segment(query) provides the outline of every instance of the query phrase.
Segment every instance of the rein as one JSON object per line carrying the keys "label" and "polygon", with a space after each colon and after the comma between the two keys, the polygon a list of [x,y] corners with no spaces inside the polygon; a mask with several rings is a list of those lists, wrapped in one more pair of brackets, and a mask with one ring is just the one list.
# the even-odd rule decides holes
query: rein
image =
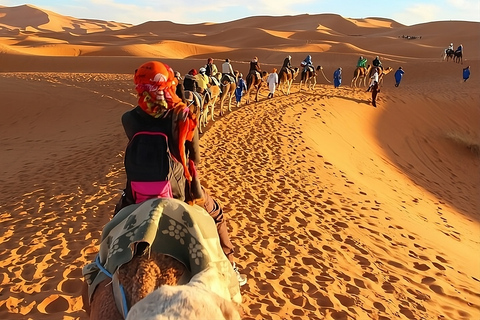
{"label": "rein", "polygon": [[322,74],[327,82],[330,83],[331,83],[326,77],[323,71],[323,67],[320,66],[320,71],[321,69]]}
{"label": "rein", "polygon": [[[123,287],[120,283],[116,282],[111,285],[118,284],[119,290],[120,288],[122,310],[118,310],[121,311],[124,318],[125,320],[128,314],[128,310],[126,298],[125,291]],[[111,279],[113,280],[113,276],[108,270],[104,268],[100,261],[99,255],[97,255],[95,259],[95,263],[98,268],[106,275]],[[113,290],[115,301],[117,301],[117,297],[115,294],[115,290]]]}

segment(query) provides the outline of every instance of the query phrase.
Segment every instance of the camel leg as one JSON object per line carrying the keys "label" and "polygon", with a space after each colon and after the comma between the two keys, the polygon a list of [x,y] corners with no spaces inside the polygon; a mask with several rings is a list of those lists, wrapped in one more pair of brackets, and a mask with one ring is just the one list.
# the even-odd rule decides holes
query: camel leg
{"label": "camel leg", "polygon": [[228,100],[228,111],[231,112],[232,112],[231,107],[231,102],[233,95],[230,93]]}
{"label": "camel leg", "polygon": [[215,104],[216,103],[212,104],[211,109],[211,118],[212,122],[215,121],[214,116],[214,110]]}
{"label": "camel leg", "polygon": [[220,101],[220,116],[223,116],[223,107],[224,99],[223,97]]}

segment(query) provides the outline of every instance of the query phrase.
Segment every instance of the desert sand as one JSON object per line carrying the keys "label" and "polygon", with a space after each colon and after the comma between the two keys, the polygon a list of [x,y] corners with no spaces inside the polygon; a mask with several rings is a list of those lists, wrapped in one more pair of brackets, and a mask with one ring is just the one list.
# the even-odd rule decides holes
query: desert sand
{"label": "desert sand", "polygon": [[[198,169],[205,183],[225,205],[231,237],[237,248],[236,262],[249,281],[242,289],[243,319],[480,319],[480,65],[480,23],[461,21],[436,22],[407,26],[382,18],[353,19],[331,14],[273,17],[253,17],[221,24],[180,25],[169,22],[150,22],[136,26],[120,23],[67,17],[32,6],[0,7],[0,184],[0,319],[88,319],[81,302],[82,267],[95,257],[103,225],[108,222],[124,185],[123,152],[127,141],[120,122],[121,115],[136,105],[132,79],[133,70],[142,63],[156,58],[184,74],[190,69],[201,67],[211,55],[218,67],[225,58],[231,58],[233,67],[246,75],[250,59],[257,55],[263,70],[279,69],[288,54],[297,67],[308,53],[322,69],[315,89],[300,91],[297,78],[288,97],[277,90],[275,97],[267,100],[267,88],[260,90],[259,101],[237,107],[211,121],[201,139],[202,162]],[[393,72],[385,77],[376,109],[370,104],[371,94],[349,86],[359,54],[371,61],[377,55],[395,70],[401,65],[406,72],[399,88],[394,86]],[[441,51],[451,42],[465,46],[463,64],[441,60]],[[336,90],[331,83],[333,71],[343,67],[343,85]],[[469,65],[473,73],[467,82],[462,82],[462,69]]]}

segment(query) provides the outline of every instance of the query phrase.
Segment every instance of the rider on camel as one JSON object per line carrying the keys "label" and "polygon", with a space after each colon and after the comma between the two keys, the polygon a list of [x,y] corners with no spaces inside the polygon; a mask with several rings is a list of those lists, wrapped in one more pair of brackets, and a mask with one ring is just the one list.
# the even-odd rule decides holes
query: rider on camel
{"label": "rider on camel", "polygon": [[258,58],[256,57],[254,57],[250,63],[249,73],[258,73],[257,76],[260,77],[261,77],[261,71],[260,66],[258,62]]}
{"label": "rider on camel", "polygon": [[288,74],[289,71],[292,75],[294,74],[294,70],[291,64],[291,57],[289,54],[284,60],[282,67]]}
{"label": "rider on camel", "polygon": [[379,58],[379,56],[375,56],[377,57],[372,61],[373,66],[382,68],[383,70],[382,64]]}
{"label": "rider on camel", "polygon": [[198,83],[197,80],[196,76],[198,73],[196,69],[191,69],[185,76],[183,81],[184,89],[189,91],[196,92],[197,92]]}
{"label": "rider on camel", "polygon": [[198,82],[198,73],[196,69],[191,69],[185,76],[183,80],[183,83],[184,91],[191,91],[197,98],[201,105],[201,109],[203,106],[203,99],[201,94],[199,93],[200,89],[200,85]]}
{"label": "rider on camel", "polygon": [[202,67],[199,70],[199,72],[196,77],[197,77],[197,85],[198,83],[197,91],[202,94],[203,94],[205,103],[209,101],[211,94],[209,87],[209,78],[206,74],[206,68]]}
{"label": "rider on camel", "polygon": [[303,72],[306,72],[310,67],[310,69],[314,69],[312,60],[311,55],[307,55],[307,56],[301,63],[302,66],[304,67]]}
{"label": "rider on camel", "polygon": [[463,46],[461,43],[455,51],[456,55],[458,53],[462,53],[463,51]]}
{"label": "rider on camel", "polygon": [[206,75],[210,77],[215,76],[218,72],[218,70],[215,64],[213,64],[213,58],[208,58],[207,63],[205,67],[206,71]]}
{"label": "rider on camel", "polygon": [[235,82],[236,84],[236,79],[235,74],[233,68],[230,63],[230,59],[227,58],[223,64],[222,65],[222,74],[223,76],[227,76],[229,80],[229,82]]}
{"label": "rider on camel", "polygon": [[360,56],[358,61],[357,63],[357,67],[367,68],[366,67],[367,59],[362,56]]}

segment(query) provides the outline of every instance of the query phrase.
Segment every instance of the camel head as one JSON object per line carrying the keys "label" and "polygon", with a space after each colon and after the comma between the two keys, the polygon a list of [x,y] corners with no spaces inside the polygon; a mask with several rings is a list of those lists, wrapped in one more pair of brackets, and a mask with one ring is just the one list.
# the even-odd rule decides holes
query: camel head
{"label": "camel head", "polygon": [[180,319],[208,319],[231,320],[240,320],[239,304],[241,301],[241,297],[231,297],[228,287],[228,282],[226,277],[220,273],[214,268],[209,267],[193,277],[189,283],[185,285],[172,286],[164,285],[149,294],[143,299],[136,303],[129,312],[126,320],[156,320],[177,318]]}

